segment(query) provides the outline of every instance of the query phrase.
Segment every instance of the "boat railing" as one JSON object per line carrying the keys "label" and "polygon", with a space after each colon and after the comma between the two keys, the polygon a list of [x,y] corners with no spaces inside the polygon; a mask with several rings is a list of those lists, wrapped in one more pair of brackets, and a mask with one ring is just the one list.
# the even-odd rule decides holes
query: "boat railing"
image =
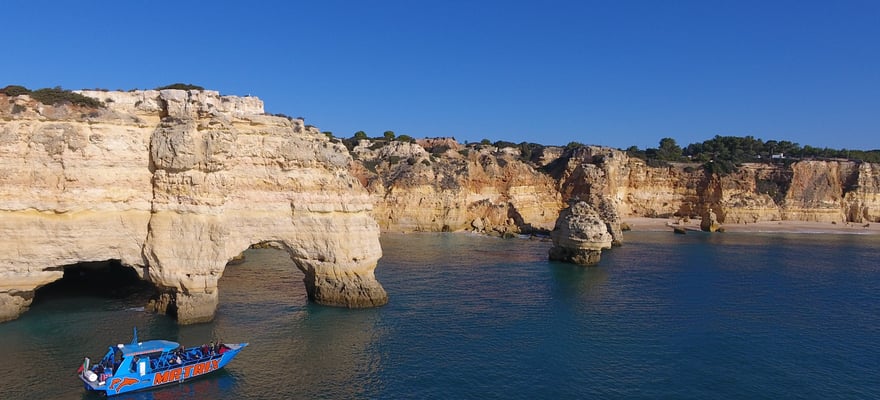
{"label": "boat railing", "polygon": [[[221,357],[221,353],[210,351],[206,354],[198,347],[193,347],[180,352],[171,352],[165,353],[161,356],[150,361],[150,366],[152,371],[162,371],[173,368],[190,365]],[[179,356],[180,362],[176,362]]]}

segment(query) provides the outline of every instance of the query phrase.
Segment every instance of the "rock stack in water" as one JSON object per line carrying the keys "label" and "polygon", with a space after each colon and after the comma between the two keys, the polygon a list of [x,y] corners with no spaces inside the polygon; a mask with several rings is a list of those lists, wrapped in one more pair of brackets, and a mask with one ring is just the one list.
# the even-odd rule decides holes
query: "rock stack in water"
{"label": "rock stack in water", "polygon": [[549,252],[549,260],[563,261],[583,265],[594,265],[599,262],[602,249],[611,249],[613,239],[607,224],[595,209],[586,202],[579,201],[574,203],[560,213],[551,236],[554,245]]}
{"label": "rock stack in water", "polygon": [[716,215],[710,207],[702,218],[700,226],[701,230],[706,232],[710,232],[723,231],[720,223],[719,223]]}

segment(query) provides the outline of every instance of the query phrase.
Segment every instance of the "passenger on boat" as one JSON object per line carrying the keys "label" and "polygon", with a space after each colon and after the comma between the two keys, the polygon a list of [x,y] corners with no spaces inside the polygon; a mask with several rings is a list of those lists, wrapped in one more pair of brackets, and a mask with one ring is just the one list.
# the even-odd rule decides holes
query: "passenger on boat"
{"label": "passenger on boat", "polygon": [[218,341],[217,347],[217,351],[215,351],[219,354],[223,354],[230,349],[229,347],[222,343],[222,341]]}
{"label": "passenger on boat", "polygon": [[182,345],[176,349],[172,351],[172,355],[174,356],[171,361],[171,362],[175,362],[178,364],[182,364],[182,358],[184,355],[184,349]]}
{"label": "passenger on boat", "polygon": [[94,369],[95,374],[99,377],[98,382],[99,385],[103,385],[107,378],[109,378],[110,374],[106,373],[106,370],[103,362],[97,365]]}

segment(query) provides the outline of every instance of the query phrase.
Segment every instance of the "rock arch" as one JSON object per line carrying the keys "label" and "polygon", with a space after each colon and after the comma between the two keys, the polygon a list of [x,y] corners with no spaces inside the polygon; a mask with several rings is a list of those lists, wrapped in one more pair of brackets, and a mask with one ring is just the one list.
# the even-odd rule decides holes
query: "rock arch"
{"label": "rock arch", "polygon": [[[310,300],[320,304],[357,308],[377,306],[387,303],[387,294],[375,278],[373,271],[381,254],[377,235],[370,234],[378,231],[374,221],[366,215],[347,222],[330,215],[310,215],[306,218],[284,218],[280,215],[269,213],[261,218],[250,216],[246,222],[227,216],[211,218],[165,213],[153,217],[144,253],[149,265],[162,266],[147,268],[147,278],[159,287],[161,294],[153,306],[156,311],[173,313],[182,324],[208,321],[212,318],[219,300],[217,285],[228,263],[254,243],[269,242],[287,252],[296,267],[304,273],[304,282]],[[241,227],[246,223],[262,227],[258,232],[247,232],[229,227]],[[193,241],[193,237],[211,237],[211,240]]]}
{"label": "rock arch", "polygon": [[0,217],[0,321],[15,318],[28,308],[35,289],[63,276],[54,266],[97,260],[117,259],[156,285],[161,294],[155,307],[167,311],[172,307],[181,323],[203,322],[212,319],[218,302],[217,283],[228,261],[254,243],[268,241],[281,244],[304,274],[309,297],[320,304],[354,307],[378,306],[387,302],[387,295],[372,273],[381,254],[378,226],[371,216],[372,202],[360,184],[346,171],[351,159],[345,147],[298,120],[263,115],[262,103],[258,99],[223,96],[211,91],[164,90],[128,92],[97,92],[94,97],[114,100],[87,121],[75,106],[66,105],[44,108],[22,96],[27,111],[14,114],[0,107]]}

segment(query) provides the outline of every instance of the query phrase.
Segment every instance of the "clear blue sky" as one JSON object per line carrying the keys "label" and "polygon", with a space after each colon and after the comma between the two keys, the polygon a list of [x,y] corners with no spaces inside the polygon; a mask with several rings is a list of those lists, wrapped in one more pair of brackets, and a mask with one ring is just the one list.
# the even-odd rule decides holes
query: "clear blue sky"
{"label": "clear blue sky", "polygon": [[563,145],[573,141],[617,147],[657,147],[661,137],[673,137],[681,146],[720,135],[751,136],[829,148],[880,149],[880,1],[750,1],[746,0],[468,1],[326,1],[73,1],[9,0],[2,5],[3,56],[0,65],[0,86],[19,84],[34,89],[43,87],[128,89],[152,88],[177,82],[191,83],[232,95],[256,95],[265,101],[267,112],[305,117],[307,123],[346,138],[360,129],[375,137],[387,130],[416,137],[453,136],[460,141],[501,140]]}

